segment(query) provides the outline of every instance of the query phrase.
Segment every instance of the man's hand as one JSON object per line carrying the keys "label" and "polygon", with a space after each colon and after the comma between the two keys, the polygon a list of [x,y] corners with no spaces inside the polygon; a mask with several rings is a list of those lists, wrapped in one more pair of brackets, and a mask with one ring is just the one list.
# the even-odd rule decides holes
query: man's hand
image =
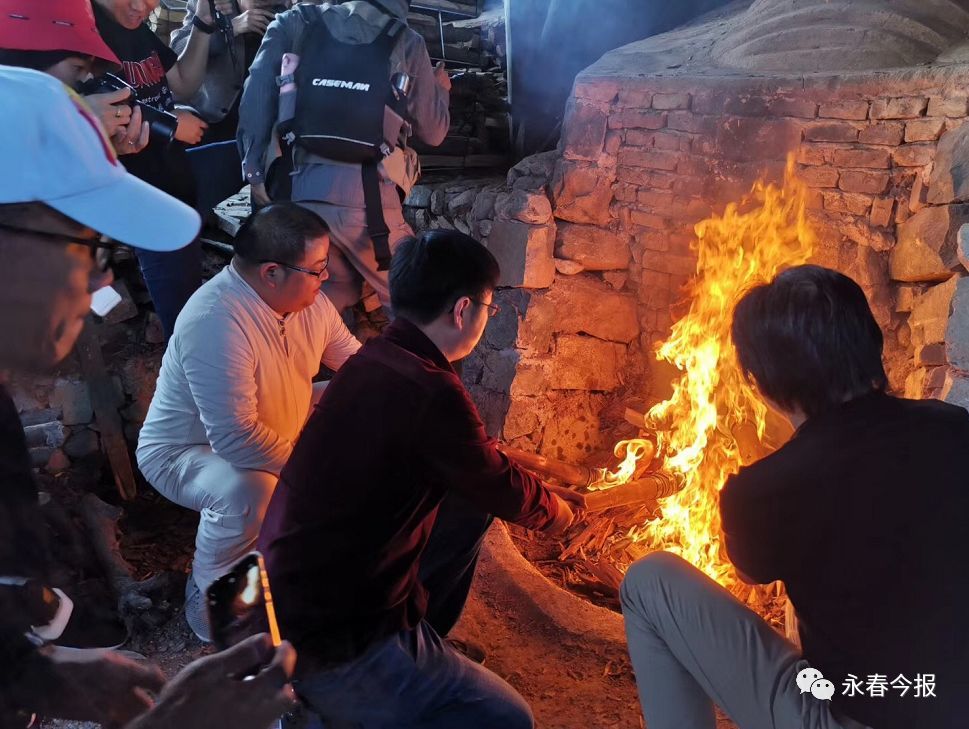
{"label": "man's hand", "polygon": [[270,204],[272,202],[266,189],[265,184],[261,183],[254,183],[250,185],[251,193],[251,203],[254,208],[263,207]]}
{"label": "man's hand", "polygon": [[238,36],[247,33],[255,33],[262,36],[276,15],[270,9],[260,8],[253,8],[233,17],[231,21],[234,35]]}
{"label": "man's hand", "polygon": [[[156,708],[125,729],[210,729],[223,726],[235,729],[266,729],[277,718],[294,707],[297,699],[288,681],[296,664],[296,652],[287,641],[274,650],[268,635],[262,634],[250,638],[223,652],[202,658],[189,665],[170,681],[158,697]],[[246,673],[255,670],[265,665],[253,678],[242,679]]]}
{"label": "man's hand", "polygon": [[47,717],[97,722],[110,729],[120,728],[152,707],[152,701],[148,692],[157,692],[165,684],[165,677],[158,668],[130,660],[116,651],[51,647],[42,651],[46,659],[33,662],[13,692],[17,702]]}
{"label": "man's hand", "polygon": [[186,144],[191,145],[198,144],[201,140],[208,125],[205,121],[189,111],[185,110],[176,110],[175,113],[178,118],[178,124],[175,136],[176,139]]}
{"label": "man's hand", "polygon": [[436,82],[446,91],[451,92],[452,84],[443,62],[439,62],[434,68],[434,74]]}
{"label": "man's hand", "polygon": [[127,126],[119,129],[112,137],[112,143],[118,155],[135,154],[141,151],[148,145],[150,130],[148,122],[143,122],[140,107],[136,106],[131,114],[130,120]]}
{"label": "man's hand", "polygon": [[546,484],[546,488],[551,492],[569,504],[571,510],[586,509],[586,499],[585,495],[565,486],[558,486]]}

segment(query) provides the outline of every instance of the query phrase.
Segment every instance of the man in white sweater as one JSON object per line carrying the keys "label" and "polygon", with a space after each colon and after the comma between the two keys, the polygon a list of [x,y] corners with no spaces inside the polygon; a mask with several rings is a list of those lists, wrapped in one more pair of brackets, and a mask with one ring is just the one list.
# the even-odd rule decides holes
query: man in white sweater
{"label": "man in white sweater", "polygon": [[266,508],[283,467],[322,387],[311,382],[322,364],[337,370],[360,346],[320,288],[327,275],[329,241],[326,223],[312,212],[289,202],[263,207],[244,224],[235,241],[235,255],[229,265],[194,293],[180,314],[166,352],[137,451],[138,464],[149,483],[170,500],[201,513],[193,569],[186,591],[186,617],[194,632],[203,640],[210,639],[203,596],[208,586],[254,546]]}

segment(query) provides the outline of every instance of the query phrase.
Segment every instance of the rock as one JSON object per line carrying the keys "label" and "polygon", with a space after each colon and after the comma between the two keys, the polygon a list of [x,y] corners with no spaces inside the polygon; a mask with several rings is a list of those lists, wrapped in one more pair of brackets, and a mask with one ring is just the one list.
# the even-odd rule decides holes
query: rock
{"label": "rock", "polygon": [[602,274],[604,280],[614,289],[619,290],[625,286],[629,277],[629,273],[622,271],[607,271]]}
{"label": "rock", "polygon": [[48,447],[43,447],[29,448],[29,455],[32,466],[36,468],[44,468],[51,458],[55,450],[56,449]]}
{"label": "rock", "polygon": [[606,270],[627,269],[630,257],[630,246],[627,238],[601,228],[564,223],[558,226],[555,250],[557,256],[579,262],[586,270]]}
{"label": "rock", "polygon": [[532,155],[521,160],[509,170],[507,177],[507,184],[512,187],[518,179],[524,177],[539,177],[549,181],[552,177],[555,166],[560,157],[558,150],[544,152]]}
{"label": "rock", "polygon": [[597,160],[603,149],[608,121],[606,114],[599,106],[578,101],[573,98],[568,101],[562,135],[562,146],[564,157],[572,159]]}
{"label": "rock", "polygon": [[941,399],[945,402],[959,406],[969,410],[969,377],[959,373],[948,370],[945,379],[941,394]]}
{"label": "rock", "polygon": [[953,268],[958,264],[957,245],[958,231],[964,223],[969,222],[969,205],[962,204],[924,208],[897,227],[897,245],[890,253],[890,272],[893,279],[907,282],[934,281],[943,281],[952,276]]}
{"label": "rock", "polygon": [[493,231],[494,223],[492,220],[482,220],[477,223],[477,227],[480,235],[483,238],[487,238],[491,233]]}
{"label": "rock", "polygon": [[598,397],[585,392],[562,392],[550,402],[555,416],[548,419],[541,443],[540,452],[544,455],[574,463],[579,463],[586,459],[591,452],[599,450],[602,446],[603,436],[601,432],[598,411],[594,404]]}
{"label": "rock", "polygon": [[42,447],[58,448],[64,444],[66,436],[66,432],[63,425],[60,421],[56,420],[36,425],[25,426],[24,432],[28,448]]}
{"label": "rock", "polygon": [[474,203],[477,191],[473,189],[469,189],[455,195],[447,200],[445,208],[447,214],[453,219],[470,212]]}
{"label": "rock", "polygon": [[64,445],[64,450],[71,458],[81,458],[92,455],[99,452],[100,448],[100,441],[97,433],[92,430],[86,428],[77,431],[71,435]]}
{"label": "rock", "polygon": [[497,192],[489,190],[482,190],[475,198],[471,213],[471,218],[478,221],[491,220],[494,216],[495,203],[497,196]]}
{"label": "rock", "polygon": [[441,186],[433,190],[431,194],[429,208],[432,215],[438,216],[443,214],[445,205],[446,195],[445,191]]}
{"label": "rock", "polygon": [[415,185],[403,203],[406,206],[424,208],[430,207],[433,189],[427,185]]}
{"label": "rock", "polygon": [[134,301],[125,282],[121,279],[112,283],[112,288],[120,295],[121,301],[109,311],[103,319],[106,324],[117,324],[135,318],[139,313],[138,306]]}
{"label": "rock", "polygon": [[554,356],[547,384],[550,389],[601,391],[612,391],[620,385],[619,373],[625,358],[626,350],[624,346],[616,343],[603,341],[593,337],[578,335],[562,335],[556,339]]}
{"label": "rock", "polygon": [[158,315],[154,312],[149,312],[146,319],[145,328],[145,341],[151,344],[161,344],[165,342],[163,325]]}
{"label": "rock", "polygon": [[953,299],[958,289],[961,279],[954,277],[944,283],[931,287],[924,293],[916,298],[912,304],[909,325],[912,329],[912,342],[918,346],[944,342],[946,338],[946,330],[949,325],[950,317],[952,311]]}
{"label": "rock", "polygon": [[54,449],[47,461],[45,465],[45,470],[51,473],[58,473],[67,470],[71,464],[70,460],[63,450],[59,449]]}
{"label": "rock", "polygon": [[20,413],[20,420],[23,427],[32,426],[44,424],[59,420],[61,413],[59,409],[49,408],[44,408]]}
{"label": "rock", "polygon": [[969,201],[969,125],[964,124],[943,135],[938,143],[932,172],[929,178],[929,188],[926,200],[932,204],[944,204]]}
{"label": "rock", "polygon": [[610,216],[609,207],[613,197],[614,170],[584,162],[561,160],[556,167],[551,187],[554,204],[554,212],[556,217],[570,222],[603,225],[607,224]]}
{"label": "rock", "polygon": [[551,351],[553,334],[585,334],[609,341],[628,343],[640,334],[635,296],[617,292],[604,282],[589,275],[557,277],[553,286],[546,292],[536,293],[529,304],[527,313],[519,331],[518,346],[542,353]]}
{"label": "rock", "polygon": [[957,257],[962,266],[969,271],[969,224],[964,224],[959,229],[957,241]]}
{"label": "rock", "polygon": [[460,218],[456,218],[454,221],[454,225],[457,230],[466,235],[472,235],[472,228],[464,220]]}
{"label": "rock", "polygon": [[512,383],[516,376],[518,363],[521,355],[515,348],[488,353],[483,359],[483,369],[481,381],[481,385],[494,391],[506,393],[510,392]]}
{"label": "rock", "polygon": [[553,255],[555,229],[555,225],[535,226],[516,221],[496,220],[488,237],[487,248],[497,257],[501,270],[500,285],[530,288],[546,288],[551,285],[555,274]]}
{"label": "rock", "polygon": [[552,220],[552,208],[547,196],[541,193],[529,193],[523,190],[513,190],[508,192],[501,192],[497,194],[494,206],[494,213],[497,219],[514,220],[534,225],[544,225]]}
{"label": "rock", "polygon": [[52,407],[61,408],[63,415],[63,421],[64,425],[86,424],[92,421],[93,411],[88,387],[86,383],[76,380],[58,379],[50,399]]}
{"label": "rock", "polygon": [[586,269],[581,264],[575,261],[565,259],[555,258],[554,260],[556,271],[561,274],[566,275],[575,275],[584,271]]}
{"label": "rock", "polygon": [[969,278],[958,278],[955,284],[955,292],[951,302],[951,309],[952,313],[944,333],[944,340],[946,344],[946,359],[954,367],[965,372],[969,372]]}

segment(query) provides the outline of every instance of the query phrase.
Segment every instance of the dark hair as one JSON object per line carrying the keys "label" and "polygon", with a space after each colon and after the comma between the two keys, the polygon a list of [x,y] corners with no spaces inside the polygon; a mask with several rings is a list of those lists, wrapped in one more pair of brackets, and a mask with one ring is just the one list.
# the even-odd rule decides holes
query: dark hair
{"label": "dark hair", "polygon": [[771,283],[754,288],[745,294],[734,309],[732,335],[741,368],[748,379],[752,378],[764,394],[784,408],[798,408],[810,417],[874,390],[883,391],[888,385],[882,362],[883,337],[861,288],[850,278],[836,271],[813,265],[801,265],[781,273]]}
{"label": "dark hair", "polygon": [[257,264],[263,261],[275,261],[288,264],[297,265],[304,254],[307,242],[328,234],[330,230],[324,220],[311,210],[291,202],[272,203],[256,211],[241,226],[233,243],[235,254],[248,264]]}
{"label": "dark hair", "polygon": [[398,315],[405,315],[421,325],[429,323],[448,310],[462,296],[478,299],[496,287],[500,276],[499,265],[492,253],[483,245],[473,238],[457,231],[427,231],[416,238],[410,237],[399,243],[393,256],[389,276],[389,284],[392,310]]}
{"label": "dark hair", "polygon": [[60,50],[43,51],[31,50],[0,49],[0,65],[4,65],[31,69],[45,72],[53,66],[70,57],[90,58],[90,55],[74,51]]}

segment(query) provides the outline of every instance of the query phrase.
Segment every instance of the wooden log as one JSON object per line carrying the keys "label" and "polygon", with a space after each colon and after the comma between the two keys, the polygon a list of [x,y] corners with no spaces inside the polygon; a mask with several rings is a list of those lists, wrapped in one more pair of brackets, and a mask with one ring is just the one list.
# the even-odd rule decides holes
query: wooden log
{"label": "wooden log", "polygon": [[498,448],[513,461],[526,468],[544,476],[558,479],[567,484],[582,486],[588,486],[603,478],[604,469],[595,469],[571,464],[555,459],[511,447],[500,443]]}
{"label": "wooden log", "polygon": [[606,490],[596,491],[585,494],[586,500],[586,511],[591,512],[598,512],[609,508],[631,504],[641,504],[654,502],[658,499],[671,495],[682,489],[682,481],[672,476],[659,472],[652,472],[641,478]]}
{"label": "wooden log", "polygon": [[136,482],[119,410],[120,403],[112,379],[105,366],[93,320],[89,314],[77,343],[76,348],[84,377],[88,384],[94,416],[101,436],[101,446],[108,459],[117,489],[123,499],[130,500],[136,497]]}

